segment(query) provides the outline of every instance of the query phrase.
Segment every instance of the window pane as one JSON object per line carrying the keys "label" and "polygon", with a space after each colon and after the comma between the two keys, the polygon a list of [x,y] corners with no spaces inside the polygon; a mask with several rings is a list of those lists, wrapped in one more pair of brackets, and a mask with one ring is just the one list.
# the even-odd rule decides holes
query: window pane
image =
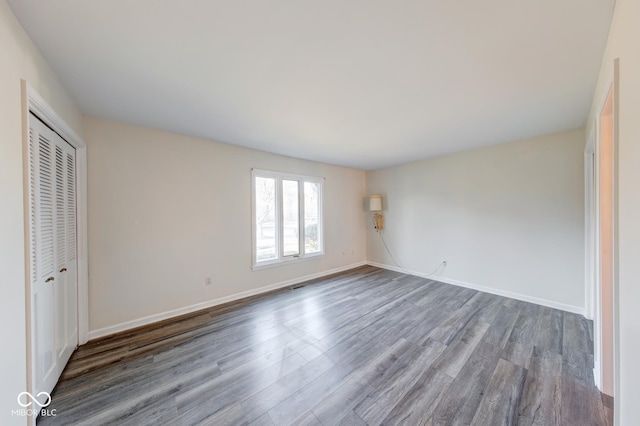
{"label": "window pane", "polygon": [[319,236],[319,200],[318,196],[319,190],[317,183],[308,182],[304,182],[304,234],[305,253],[316,253],[321,251]]}
{"label": "window pane", "polygon": [[289,180],[283,180],[283,194],[282,198],[283,204],[283,234],[284,256],[298,255],[300,253],[299,242],[299,202],[298,198],[299,192],[298,186],[300,182]]}
{"label": "window pane", "polygon": [[255,183],[256,227],[256,262],[277,259],[276,240],[276,231],[275,208],[276,204],[275,195],[275,179],[269,178],[256,177]]}

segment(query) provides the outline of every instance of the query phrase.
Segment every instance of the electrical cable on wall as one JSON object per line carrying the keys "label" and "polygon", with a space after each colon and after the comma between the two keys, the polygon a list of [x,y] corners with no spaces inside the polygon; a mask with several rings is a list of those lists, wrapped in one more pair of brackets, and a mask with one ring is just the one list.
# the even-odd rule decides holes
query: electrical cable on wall
{"label": "electrical cable on wall", "polygon": [[403,271],[403,272],[408,273],[403,267],[398,264],[390,250],[384,238],[383,233],[382,231],[377,232],[380,237],[382,241],[386,251],[395,265]]}
{"label": "electrical cable on wall", "polygon": [[[396,260],[388,246],[384,238],[382,230],[378,230],[377,234],[379,235],[383,243],[384,248],[393,262],[400,270],[406,274],[413,275],[413,274],[402,267]],[[425,278],[429,278],[438,273],[440,269],[446,266],[446,261],[442,261],[431,273],[425,276]]]}
{"label": "electrical cable on wall", "polygon": [[[379,235],[386,251],[393,262],[404,274],[414,275],[405,269],[397,262],[384,238],[383,231],[384,230],[383,205],[382,195],[374,194],[369,197],[369,210],[372,214],[373,227],[378,235]],[[440,263],[432,272],[424,277],[429,278],[439,272],[441,268],[447,267],[447,261],[445,260]]]}

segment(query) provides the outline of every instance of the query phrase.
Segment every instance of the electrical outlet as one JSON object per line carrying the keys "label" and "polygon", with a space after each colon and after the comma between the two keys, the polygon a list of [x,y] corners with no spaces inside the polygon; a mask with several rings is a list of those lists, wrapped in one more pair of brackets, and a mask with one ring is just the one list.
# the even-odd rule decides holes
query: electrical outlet
{"label": "electrical outlet", "polygon": [[206,277],[205,281],[205,285],[210,286],[208,285],[212,285],[212,278],[210,277]]}

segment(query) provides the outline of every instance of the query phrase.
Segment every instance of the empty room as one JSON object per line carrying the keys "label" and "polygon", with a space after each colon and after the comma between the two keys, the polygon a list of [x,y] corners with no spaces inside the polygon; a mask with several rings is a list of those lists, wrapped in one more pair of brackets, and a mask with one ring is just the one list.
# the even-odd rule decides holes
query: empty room
{"label": "empty room", "polygon": [[0,0],[0,269],[3,279],[0,313],[3,347],[0,366],[0,425],[349,425],[575,425],[632,426],[640,424],[637,384],[640,380],[640,195],[640,4],[637,0],[481,1],[400,0],[394,1]]}

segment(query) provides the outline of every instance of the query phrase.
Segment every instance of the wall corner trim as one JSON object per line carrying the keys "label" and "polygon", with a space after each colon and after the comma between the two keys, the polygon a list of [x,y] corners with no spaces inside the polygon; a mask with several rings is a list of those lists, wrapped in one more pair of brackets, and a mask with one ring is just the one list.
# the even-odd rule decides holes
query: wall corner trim
{"label": "wall corner trim", "polygon": [[403,269],[390,265],[367,261],[366,264],[372,266],[425,278],[444,283],[454,285],[471,289],[504,297],[510,298],[568,312],[578,314],[584,316],[585,312],[584,308],[563,303],[503,290],[490,287],[453,279],[441,276],[434,276],[419,272]]}
{"label": "wall corner trim", "polygon": [[93,340],[142,326],[205,309],[226,303],[261,294],[293,285],[334,274],[366,265],[368,263],[364,261],[308,275],[277,283],[219,298],[155,314],[98,329],[89,331],[89,340]]}

